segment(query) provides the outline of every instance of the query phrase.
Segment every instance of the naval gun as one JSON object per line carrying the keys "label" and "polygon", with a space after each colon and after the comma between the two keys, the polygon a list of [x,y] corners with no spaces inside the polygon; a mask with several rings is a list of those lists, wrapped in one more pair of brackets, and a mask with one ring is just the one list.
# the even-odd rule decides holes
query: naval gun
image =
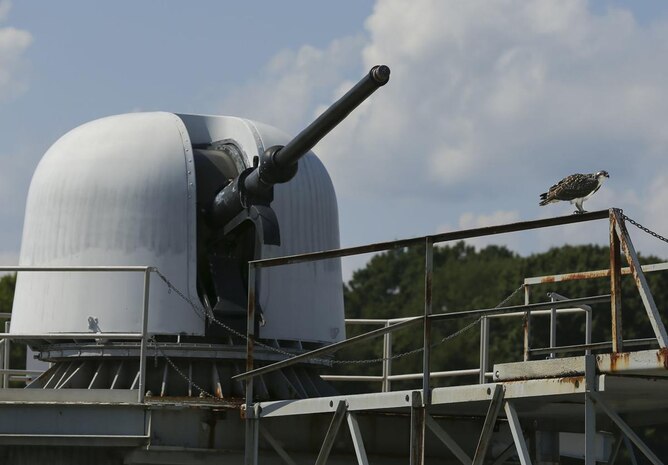
{"label": "naval gun", "polygon": [[[152,355],[168,357],[160,367],[155,363],[147,365],[146,390],[169,396],[193,395],[178,373],[193,373],[189,378],[217,396],[243,396],[243,390],[230,377],[244,368],[249,261],[339,248],[338,207],[331,177],[311,148],[368,97],[390,79],[388,66],[374,66],[368,74],[294,138],[267,124],[234,116],[144,112],[109,116],[86,123],[65,133],[46,151],[33,175],[27,200],[20,259],[21,266],[58,268],[49,272],[18,272],[10,333],[27,337],[38,358],[54,366],[29,388],[51,387],[50,380],[63,379],[70,388],[137,389],[141,345],[135,341],[117,341],[97,336],[146,332],[155,344]],[[257,339],[264,343],[253,353],[257,362],[274,360],[277,354],[267,346],[295,353],[345,339],[345,323],[340,259],[332,259],[277,268],[262,267],[255,277]],[[309,397],[328,392],[329,386],[317,375],[321,360],[311,360],[285,375],[296,380],[286,393],[286,383],[267,380],[262,398]],[[60,343],[63,334],[90,335]],[[171,371],[174,382],[167,383]]]}
{"label": "naval gun", "polygon": [[273,198],[274,185],[290,181],[297,173],[299,160],[313,148],[316,144],[374,92],[389,81],[390,69],[384,65],[377,65],[342,97],[328,108],[314,121],[284,146],[276,145],[268,148],[256,162],[254,167],[246,169],[216,194],[211,210],[211,219],[212,223],[228,232],[242,221],[250,219],[255,221],[264,243],[271,244],[280,244],[280,235],[276,218],[269,206]]}

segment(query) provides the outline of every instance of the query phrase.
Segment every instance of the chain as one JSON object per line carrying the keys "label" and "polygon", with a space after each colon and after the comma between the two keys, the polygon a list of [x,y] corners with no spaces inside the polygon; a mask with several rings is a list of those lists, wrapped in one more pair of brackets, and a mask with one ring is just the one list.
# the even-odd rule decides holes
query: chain
{"label": "chain", "polygon": [[[390,360],[394,360],[418,353],[423,351],[425,347],[420,347],[415,349],[394,355],[391,357],[385,357],[373,359],[359,360],[335,360],[330,363],[337,364],[363,364],[378,363]],[[429,347],[434,348],[446,342],[459,336],[475,326],[481,321],[483,317],[479,317],[474,321],[453,333],[444,337],[438,342]],[[524,284],[522,284],[507,297],[494,307],[497,308],[504,306],[508,302],[519,292],[524,289]]]}
{"label": "chain", "polygon": [[158,345],[156,340],[152,337],[151,342],[153,343],[153,347],[156,349],[156,353],[160,352],[161,356],[164,357],[167,362],[176,372],[180,376],[190,384],[200,391],[200,396],[202,396],[215,399],[216,397],[211,394],[196,383],[188,376],[183,373],[177,366],[166,354]]}
{"label": "chain", "polygon": [[626,215],[621,210],[622,218],[638,228],[654,237],[664,242],[668,243],[668,239],[664,237],[644,226],[640,224]]}
{"label": "chain", "polygon": [[[155,273],[164,281],[170,291],[172,290],[182,299],[189,304],[199,318],[204,321],[208,318],[209,320],[223,328],[230,333],[246,341],[248,340],[248,336],[230,327],[224,323],[218,320],[210,309],[204,308],[194,302],[171,283],[167,277],[158,270],[154,269]],[[256,340],[255,339],[254,344],[285,356],[293,357],[295,354],[280,349]]]}
{"label": "chain", "polygon": [[[153,270],[165,283],[170,291],[172,290],[182,299],[190,305],[197,315],[204,321],[208,318],[211,321],[220,326],[232,334],[244,340],[248,341],[249,337],[232,328],[215,318],[213,312],[209,309],[203,308],[194,302],[171,283],[167,277],[158,270],[154,268]],[[341,364],[364,364],[379,363],[388,360],[395,360],[421,352],[425,349],[421,347],[415,349],[394,355],[391,357],[383,357],[374,359],[352,360],[337,360],[313,358],[311,360],[322,363]],[[432,345],[432,347],[438,346],[464,333],[481,321],[483,317],[480,317],[466,326],[443,338],[437,343]],[[296,354],[288,352],[267,344],[255,340],[252,342],[256,345],[288,357],[294,357]],[[494,308],[502,307],[515,296],[518,292],[524,288],[522,284]],[[158,348],[175,370],[185,379],[190,382],[202,392],[207,392],[200,388],[179,370],[164,353]]]}

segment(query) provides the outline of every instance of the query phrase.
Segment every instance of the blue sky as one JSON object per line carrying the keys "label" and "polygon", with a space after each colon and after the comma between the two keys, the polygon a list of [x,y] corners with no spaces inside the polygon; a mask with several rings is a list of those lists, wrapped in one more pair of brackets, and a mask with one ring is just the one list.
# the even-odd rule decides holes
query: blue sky
{"label": "blue sky", "polygon": [[[0,264],[17,262],[25,199],[32,171],[45,150],[63,133],[91,119],[118,113],[155,110],[247,116],[295,133],[376,63],[386,63],[393,69],[390,83],[319,144],[316,150],[329,170],[338,193],[343,246],[571,213],[571,205],[559,204],[538,208],[538,195],[566,174],[607,169],[612,177],[585,206],[591,210],[615,206],[665,236],[668,232],[665,198],[668,194],[668,133],[664,128],[668,115],[668,7],[666,1],[489,0],[391,0],[199,2],[172,1],[58,2],[0,0],[0,197]],[[525,254],[565,243],[605,242],[608,230],[601,224],[593,230],[581,227],[497,239]],[[668,258],[668,245],[631,231],[639,250]]]}

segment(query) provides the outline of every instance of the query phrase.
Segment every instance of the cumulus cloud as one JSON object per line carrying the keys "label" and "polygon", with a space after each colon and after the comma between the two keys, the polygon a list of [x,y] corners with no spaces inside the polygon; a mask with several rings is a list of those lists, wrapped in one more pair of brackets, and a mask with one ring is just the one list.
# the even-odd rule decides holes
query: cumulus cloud
{"label": "cumulus cloud", "polygon": [[[28,31],[22,30],[12,27],[2,27],[0,30],[0,100],[5,100],[19,95],[27,89],[27,84],[23,77],[23,69],[25,65],[24,58],[24,53],[32,42],[32,36]],[[8,0],[0,0],[0,21],[6,21],[11,7],[11,2]]]}
{"label": "cumulus cloud", "polygon": [[[404,216],[408,210],[423,209],[425,218],[437,210],[441,216],[425,221],[425,235],[443,227],[443,215],[460,220],[457,226],[570,214],[574,209],[565,203],[538,208],[538,195],[562,177],[575,172],[609,171],[612,179],[585,205],[589,210],[618,206],[668,234],[662,199],[667,198],[668,134],[663,127],[668,119],[668,21],[660,17],[640,25],[630,10],[618,6],[595,12],[586,0],[497,0],[414,0],[379,0],[366,23],[367,37],[334,41],[328,49],[304,48],[279,54],[259,82],[253,83],[235,101],[237,107],[262,105],[262,116],[275,124],[293,130],[310,121],[312,115],[354,83],[354,79],[374,64],[385,63],[393,69],[390,83],[344,121],[341,128],[322,140],[317,148],[333,176],[342,209],[360,197],[379,199],[371,219],[360,218],[361,224],[373,225],[380,215]],[[573,227],[560,231],[541,232],[534,240],[518,244],[521,253],[567,242],[600,242],[606,239],[585,228]],[[666,250],[644,241],[649,251],[668,257]]]}

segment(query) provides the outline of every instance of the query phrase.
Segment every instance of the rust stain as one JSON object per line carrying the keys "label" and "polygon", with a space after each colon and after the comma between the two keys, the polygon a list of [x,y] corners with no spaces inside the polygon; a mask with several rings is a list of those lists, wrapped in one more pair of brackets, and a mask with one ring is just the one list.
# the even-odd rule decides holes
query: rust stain
{"label": "rust stain", "polygon": [[662,348],[657,351],[656,357],[657,355],[657,361],[661,364],[662,364],[665,369],[668,369],[668,348]]}
{"label": "rust stain", "polygon": [[539,281],[542,283],[554,283],[556,279],[555,276],[545,276]]}
{"label": "rust stain", "polygon": [[626,368],[628,368],[629,364],[629,358],[630,354],[628,353],[609,353],[610,359],[610,370],[613,372]]}
{"label": "rust stain", "polygon": [[582,383],[584,383],[584,376],[570,376],[568,377],[563,377],[558,379],[558,382],[563,384],[567,383],[569,384],[573,384],[575,388],[579,388]]}

